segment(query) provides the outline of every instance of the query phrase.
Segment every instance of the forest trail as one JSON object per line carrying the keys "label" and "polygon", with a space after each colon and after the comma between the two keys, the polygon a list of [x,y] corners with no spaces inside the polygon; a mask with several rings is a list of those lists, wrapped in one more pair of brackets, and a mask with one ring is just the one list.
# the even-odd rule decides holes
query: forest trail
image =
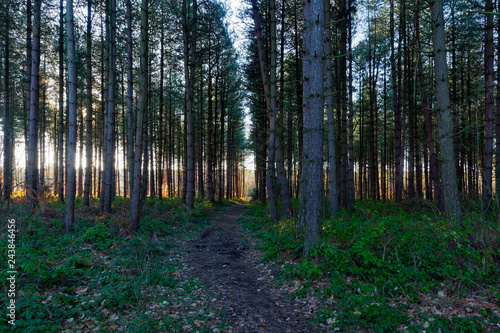
{"label": "forest trail", "polygon": [[199,280],[212,301],[210,306],[223,314],[222,321],[232,326],[231,332],[308,332],[315,331],[306,325],[306,320],[289,302],[280,291],[267,281],[255,262],[255,251],[241,232],[238,220],[244,209],[244,205],[236,205],[228,208],[224,214],[214,219],[209,227],[202,233],[200,237],[191,241],[188,245],[185,261],[190,270],[190,275]]}

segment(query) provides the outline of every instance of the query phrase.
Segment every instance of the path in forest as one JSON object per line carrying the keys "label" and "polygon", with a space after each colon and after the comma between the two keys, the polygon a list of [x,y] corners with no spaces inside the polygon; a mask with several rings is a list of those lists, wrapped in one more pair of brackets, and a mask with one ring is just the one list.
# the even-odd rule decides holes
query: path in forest
{"label": "path in forest", "polygon": [[236,205],[228,208],[224,214],[214,219],[209,227],[204,231],[200,237],[190,242],[185,260],[194,278],[199,279],[212,301],[210,306],[224,314],[222,320],[233,326],[232,332],[312,332],[311,328],[306,325],[306,320],[289,302],[282,293],[264,278],[255,261],[255,251],[241,233],[238,220],[243,211],[243,205]]}

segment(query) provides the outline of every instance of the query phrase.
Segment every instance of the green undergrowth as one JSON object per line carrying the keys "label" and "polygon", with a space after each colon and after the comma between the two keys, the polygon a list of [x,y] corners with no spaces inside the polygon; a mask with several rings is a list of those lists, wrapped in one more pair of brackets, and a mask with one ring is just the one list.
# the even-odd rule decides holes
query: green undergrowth
{"label": "green undergrowth", "polygon": [[[84,208],[78,199],[74,229],[70,234],[64,233],[62,214],[64,206],[57,202],[47,203],[43,209],[30,218],[25,205],[19,205],[9,212],[9,218],[15,218],[18,231],[16,241],[16,326],[10,325],[5,314],[0,317],[0,331],[15,330],[21,332],[62,332],[90,331],[109,332],[118,330],[138,332],[157,331],[180,331],[189,325],[201,332],[216,325],[206,307],[197,307],[195,312],[190,306],[197,297],[199,289],[197,282],[180,276],[181,243],[186,239],[194,237],[208,224],[209,218],[224,206],[232,203],[224,202],[212,206],[209,202],[197,201],[195,209],[188,213],[179,199],[147,199],[143,207],[140,230],[135,236],[129,230],[128,200],[117,198],[113,204],[113,213],[109,215],[100,214],[96,208]],[[7,238],[2,237],[1,261],[7,263]],[[5,283],[0,298],[7,300],[7,288]],[[3,264],[1,276],[5,277],[8,271]],[[183,314],[187,306],[190,310],[190,314]],[[7,235],[6,229],[1,233]]]}
{"label": "green undergrowth", "polygon": [[[321,304],[314,318],[324,327],[339,328],[343,331],[367,330],[381,332],[393,331],[430,332],[481,332],[499,323],[498,313],[500,272],[500,236],[498,222],[495,218],[486,219],[476,212],[468,212],[462,225],[448,224],[442,215],[434,213],[423,204],[417,209],[398,206],[391,202],[390,203],[357,202],[354,209],[341,211],[337,218],[325,220],[323,224],[323,240],[310,259],[302,259],[302,235],[297,236],[295,229],[296,219],[283,219],[277,224],[271,223],[265,206],[254,203],[242,218],[242,223],[262,240],[259,244],[265,260],[274,262],[282,268],[278,280],[290,288],[294,298],[303,299],[311,295],[318,297]],[[467,311],[476,315],[461,317],[460,313],[468,306]],[[451,311],[438,311],[448,307]]]}

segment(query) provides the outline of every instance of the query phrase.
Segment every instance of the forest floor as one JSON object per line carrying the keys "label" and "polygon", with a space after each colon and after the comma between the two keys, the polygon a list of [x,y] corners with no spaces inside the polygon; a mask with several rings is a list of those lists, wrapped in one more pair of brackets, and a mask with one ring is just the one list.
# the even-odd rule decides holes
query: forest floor
{"label": "forest floor", "polygon": [[[146,199],[142,211],[141,226],[138,233],[130,233],[128,200],[115,198],[112,214],[102,214],[94,201],[92,207],[83,207],[81,198],[77,198],[75,226],[70,233],[64,233],[63,220],[64,204],[49,197],[32,215],[23,199],[14,200],[10,210],[0,211],[0,215],[15,223],[16,237],[11,241],[1,238],[0,275],[7,276],[7,260],[14,260],[17,272],[15,284],[16,326],[9,325],[7,316],[0,316],[0,331],[39,332],[269,332],[481,332],[500,331],[500,215],[482,216],[473,207],[468,211],[463,225],[450,224],[440,215],[427,208],[427,202],[413,202],[405,206],[388,203],[360,201],[350,210],[343,210],[337,218],[325,219],[323,226],[323,241],[311,258],[302,258],[302,236],[296,234],[294,218],[283,218],[277,223],[271,222],[265,205],[253,202],[210,202],[197,200],[195,209],[188,212],[180,199]],[[0,234],[7,235],[8,222],[0,224]],[[0,298],[9,301],[5,283]],[[15,255],[7,251],[15,243]]]}
{"label": "forest floor", "polygon": [[213,220],[211,225],[197,238],[189,242],[185,261],[188,275],[201,281],[207,295],[211,301],[211,306],[221,313],[221,320],[230,326],[227,332],[311,332],[315,329],[307,323],[307,318],[292,304],[287,296],[271,282],[272,277],[272,270],[268,269],[262,264],[256,263],[260,255],[254,248],[254,240],[247,234],[243,234],[238,222],[243,210],[243,205],[239,204],[228,208],[224,214],[219,216]]}

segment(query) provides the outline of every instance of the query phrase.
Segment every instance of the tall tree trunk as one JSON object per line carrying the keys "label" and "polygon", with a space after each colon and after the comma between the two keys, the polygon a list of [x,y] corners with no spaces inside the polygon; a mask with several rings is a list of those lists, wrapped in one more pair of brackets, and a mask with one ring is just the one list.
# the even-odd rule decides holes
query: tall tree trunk
{"label": "tall tree trunk", "polygon": [[352,0],[348,0],[348,81],[348,103],[349,112],[348,116],[349,136],[349,158],[348,179],[347,190],[348,188],[347,205],[349,207],[354,206],[355,196],[354,173],[354,127],[353,120],[354,116],[353,97],[353,75],[352,64],[353,64],[352,49]]}
{"label": "tall tree trunk", "polygon": [[332,216],[336,216],[338,212],[337,178],[335,147],[335,125],[334,121],[332,81],[332,60],[331,47],[332,42],[331,29],[331,4],[330,0],[324,0],[325,30],[324,53],[325,51],[325,87],[326,105],[328,121],[328,142],[329,176],[330,202],[330,212]]}
{"label": "tall tree trunk", "polygon": [[92,98],[92,38],[91,34],[92,24],[91,12],[92,0],[88,0],[87,23],[87,32],[86,41],[87,45],[86,54],[86,82],[87,86],[86,107],[86,135],[85,139],[86,153],[86,159],[85,178],[84,191],[83,206],[90,206],[91,185],[92,175]]}
{"label": "tall tree trunk", "polygon": [[58,102],[58,157],[59,173],[58,178],[59,182],[58,189],[58,197],[59,201],[64,201],[64,190],[65,186],[64,179],[65,174],[64,169],[64,153],[63,149],[64,143],[63,139],[64,133],[64,32],[63,21],[64,15],[63,0],[60,0],[59,25],[59,38],[58,42],[59,62],[59,76],[58,87],[59,91]]}
{"label": "tall tree trunk", "polygon": [[140,45],[140,74],[138,104],[136,127],[134,162],[134,170],[133,187],[131,188],[130,211],[130,218],[132,229],[135,233],[139,230],[140,210],[141,174],[142,142],[143,136],[143,116],[146,111],[147,113],[146,107],[148,95],[148,16],[148,0],[141,0],[141,22]]}
{"label": "tall tree trunk", "polygon": [[[497,102],[496,109],[496,158],[495,163],[496,167],[495,172],[495,177],[496,189],[495,193],[497,198],[500,198],[500,70],[497,69],[497,92],[496,98]],[[497,59],[497,68],[499,68],[500,64],[500,23],[497,15]],[[500,11],[500,2],[499,0],[497,11]]]}
{"label": "tall tree trunk", "polygon": [[321,243],[321,237],[323,214],[322,200],[323,178],[323,126],[324,116],[323,111],[324,71],[322,58],[324,54],[324,41],[323,37],[324,21],[324,5],[322,0],[311,0],[304,3],[304,39],[303,46],[304,50],[303,65],[304,126],[304,138],[303,167],[301,181],[299,227],[305,225],[304,255],[308,256],[315,247]]}
{"label": "tall tree trunk", "polygon": [[402,141],[401,118],[401,111],[400,106],[399,91],[397,83],[397,76],[395,56],[395,50],[394,43],[395,45],[394,20],[394,0],[391,0],[390,7],[390,24],[391,46],[391,53],[390,57],[391,67],[391,73],[393,96],[394,119],[395,131],[395,201],[398,203],[402,201],[403,187],[403,154]]}
{"label": "tall tree trunk", "polygon": [[67,0],[66,4],[67,8],[67,30],[68,42],[67,46],[68,52],[68,73],[69,95],[68,103],[69,107],[68,124],[68,140],[67,163],[67,177],[66,198],[65,215],[64,224],[67,233],[74,223],[74,214],[76,187],[76,179],[75,160],[76,150],[77,128],[77,85],[75,46],[74,18],[73,15],[73,0]]}
{"label": "tall tree trunk", "polygon": [[[483,209],[488,210],[492,195],[493,153],[493,142],[494,134],[493,130],[494,91],[494,55],[493,32],[494,26],[492,14],[486,14],[486,33],[485,56],[485,122],[484,135],[485,139],[483,175],[482,193]],[[492,0],[486,0],[485,12],[492,13],[494,8]]]}
{"label": "tall tree trunk", "polygon": [[187,140],[186,155],[187,159],[186,201],[188,211],[194,209],[195,183],[194,130],[193,107],[194,72],[196,49],[196,41],[195,37],[196,33],[197,0],[193,0],[192,13],[191,19],[188,27],[188,15],[187,0],[183,0],[183,12],[182,17],[183,23],[184,57],[185,89],[186,111],[186,128]]}
{"label": "tall tree trunk", "polygon": [[440,180],[439,178],[437,161],[434,146],[434,142],[432,130],[432,122],[430,110],[427,101],[427,96],[423,70],[423,63],[420,36],[420,26],[419,22],[420,12],[420,5],[419,0],[417,0],[416,19],[415,27],[416,31],[416,39],[418,54],[418,62],[417,67],[420,90],[421,102],[424,115],[424,124],[426,135],[426,142],[430,157],[430,177],[434,187],[434,197],[439,208],[442,208],[441,187]]}
{"label": "tall tree trunk", "polygon": [[34,206],[38,199],[37,197],[38,185],[38,124],[39,102],[39,68],[40,62],[41,10],[41,0],[35,0],[34,5],[33,39],[31,74],[31,88],[29,122],[29,163],[28,167],[29,183],[29,191],[31,192],[28,196],[31,208],[34,209]]}
{"label": "tall tree trunk", "polygon": [[[284,165],[283,150],[281,144],[280,136],[277,132],[276,126],[274,130],[275,142],[275,153],[276,167],[278,175],[278,180],[280,187],[283,215],[288,217],[293,216],[292,206],[290,199],[290,193]],[[275,113],[270,116],[275,118],[275,124],[278,116],[277,111],[277,80],[276,76],[277,66],[277,34],[276,30],[277,26],[276,17],[276,4],[275,0],[271,0],[270,3],[271,31],[271,74],[270,78],[271,90],[271,103],[274,108],[270,111]],[[283,108],[281,108],[281,113],[283,116]],[[281,28],[284,29],[284,24]]]}
{"label": "tall tree trunk", "polygon": [[[26,41],[26,86],[25,84],[26,92],[26,104],[25,106],[26,114],[29,115],[31,106],[31,88],[32,54],[32,4],[31,0],[27,0],[27,5],[26,14],[27,18]],[[24,118],[24,126],[25,146],[29,148],[29,142],[28,137],[29,127],[28,122],[29,124],[29,116]],[[27,167],[25,171],[25,189],[27,190],[26,185],[29,185],[29,167]],[[26,165],[29,166],[29,149],[25,149]]]}
{"label": "tall tree trunk", "polygon": [[460,223],[462,218],[462,215],[458,190],[456,171],[454,160],[453,139],[453,126],[451,117],[448,73],[446,59],[446,47],[442,0],[436,0],[431,6],[433,25],[433,42],[436,88],[436,106],[438,117],[438,121],[440,141],[440,155],[442,162],[442,173],[444,200],[447,216],[450,221],[454,218]]}
{"label": "tall tree trunk", "polygon": [[[276,96],[276,20],[275,15],[270,14],[271,20],[271,43],[270,66],[271,68],[269,77],[266,71],[264,49],[262,42],[262,33],[260,21],[260,16],[256,0],[252,0],[252,8],[253,18],[256,30],[259,59],[261,75],[265,92],[266,104],[269,114],[269,134],[266,184],[268,205],[270,214],[272,221],[276,223],[279,219],[279,215],[277,209],[277,202],[274,183],[274,167],[276,139],[276,109],[277,105]],[[275,1],[271,0],[270,5],[270,10],[275,14]]]}
{"label": "tall tree trunk", "polygon": [[214,202],[214,193],[213,170],[213,146],[212,148],[213,142],[213,109],[212,86],[212,66],[211,31],[212,25],[209,26],[208,41],[208,81],[207,96],[208,100],[207,121],[207,161],[206,159],[207,167],[206,175],[207,179],[207,197],[209,201]]}
{"label": "tall tree trunk", "polygon": [[134,121],[133,98],[133,76],[132,72],[133,68],[132,41],[132,17],[131,0],[127,0],[126,5],[127,39],[127,111],[128,145],[128,156],[129,186],[130,192],[132,192],[134,181]]}
{"label": "tall tree trunk", "polygon": [[3,126],[4,142],[3,149],[4,157],[3,180],[3,188],[2,205],[5,200],[7,200],[9,206],[12,189],[12,151],[11,147],[12,133],[12,123],[10,105],[10,21],[10,3],[8,2],[6,6],[5,29],[4,42],[5,40],[4,63],[4,113]]}
{"label": "tall tree trunk", "polygon": [[[77,119],[78,117],[77,124],[78,124],[77,128],[79,147],[78,151],[79,153],[79,161],[78,174],[77,181],[78,179],[77,188],[77,196],[82,198],[83,194],[83,147],[84,143],[83,142],[84,124],[83,115],[83,111],[79,112],[77,110]],[[80,109],[83,110],[83,105],[80,105]],[[78,96],[77,99],[78,101]]]}
{"label": "tall tree trunk", "polygon": [[161,20],[162,24],[161,28],[160,45],[160,79],[159,102],[159,127],[158,150],[157,156],[158,170],[157,175],[158,185],[158,196],[161,201],[163,197],[163,153],[164,131],[163,121],[164,111],[164,18],[163,7],[161,13]]}
{"label": "tall tree trunk", "polygon": [[107,0],[109,3],[109,35],[107,36],[108,54],[107,53],[109,69],[107,88],[107,98],[105,146],[104,175],[103,180],[103,196],[101,199],[103,203],[103,207],[102,208],[105,213],[111,213],[111,204],[114,194],[115,152],[114,148],[115,144],[115,96],[116,74],[116,0]]}

